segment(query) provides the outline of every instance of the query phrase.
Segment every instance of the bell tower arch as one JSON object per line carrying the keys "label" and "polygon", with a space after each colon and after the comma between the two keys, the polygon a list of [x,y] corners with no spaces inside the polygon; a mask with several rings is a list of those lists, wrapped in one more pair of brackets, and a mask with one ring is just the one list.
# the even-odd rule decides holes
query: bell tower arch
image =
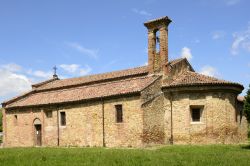
{"label": "bell tower arch", "polygon": [[152,74],[167,74],[168,70],[166,69],[166,65],[168,61],[168,25],[172,22],[171,19],[166,16],[157,19],[151,20],[147,22],[143,23],[148,30],[148,63],[149,73]]}

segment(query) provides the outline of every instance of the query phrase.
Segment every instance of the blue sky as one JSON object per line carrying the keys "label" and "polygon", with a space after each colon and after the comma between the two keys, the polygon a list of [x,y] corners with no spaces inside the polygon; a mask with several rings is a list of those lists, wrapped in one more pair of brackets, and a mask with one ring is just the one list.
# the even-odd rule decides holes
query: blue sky
{"label": "blue sky", "polygon": [[60,78],[67,78],[85,75],[129,68],[144,65],[147,61],[147,31],[142,23],[148,20],[167,15],[173,20],[169,27],[169,55],[171,60],[183,56],[187,57],[194,68],[197,72],[227,80],[242,83],[247,89],[250,82],[250,16],[249,11],[250,1],[246,0],[146,0],[107,0],[103,1],[91,0],[45,0],[41,1],[27,0],[0,0],[0,73],[1,77],[0,86],[0,102],[30,89],[31,84],[51,78],[54,64],[58,67],[58,74]]}

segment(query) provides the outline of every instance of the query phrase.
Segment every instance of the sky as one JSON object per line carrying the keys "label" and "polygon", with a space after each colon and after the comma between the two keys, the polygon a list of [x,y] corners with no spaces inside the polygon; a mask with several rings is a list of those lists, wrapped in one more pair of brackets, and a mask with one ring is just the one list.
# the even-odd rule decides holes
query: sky
{"label": "sky", "polygon": [[27,0],[0,0],[0,102],[4,101],[31,89],[31,84],[50,79],[53,74],[53,66],[57,66],[57,75],[62,79],[142,66],[147,63],[147,30],[142,23],[152,19],[164,16],[171,17],[172,22],[169,26],[169,60],[182,57],[186,57],[197,72],[222,79],[241,83],[246,88],[241,95],[245,95],[247,89],[250,82],[250,27],[249,0],[125,0],[57,0],[45,0],[41,1]]}

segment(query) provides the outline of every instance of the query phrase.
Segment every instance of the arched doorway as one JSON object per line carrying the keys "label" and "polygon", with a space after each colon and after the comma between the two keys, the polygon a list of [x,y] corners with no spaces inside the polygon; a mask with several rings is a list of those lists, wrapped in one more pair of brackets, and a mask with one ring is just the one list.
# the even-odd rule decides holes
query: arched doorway
{"label": "arched doorway", "polygon": [[41,146],[42,144],[42,133],[41,131],[42,127],[40,119],[37,118],[35,119],[33,125],[34,123],[34,140],[35,146]]}

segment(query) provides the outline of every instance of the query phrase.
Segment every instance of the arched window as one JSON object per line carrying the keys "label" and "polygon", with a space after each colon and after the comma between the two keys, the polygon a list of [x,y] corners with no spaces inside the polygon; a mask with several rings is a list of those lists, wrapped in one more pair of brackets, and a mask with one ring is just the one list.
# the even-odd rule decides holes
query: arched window
{"label": "arched window", "polygon": [[160,51],[160,35],[159,30],[156,30],[155,34],[156,38],[156,53],[159,53]]}
{"label": "arched window", "polygon": [[33,125],[41,125],[41,123],[40,119],[36,118],[33,123],[35,124]]}

